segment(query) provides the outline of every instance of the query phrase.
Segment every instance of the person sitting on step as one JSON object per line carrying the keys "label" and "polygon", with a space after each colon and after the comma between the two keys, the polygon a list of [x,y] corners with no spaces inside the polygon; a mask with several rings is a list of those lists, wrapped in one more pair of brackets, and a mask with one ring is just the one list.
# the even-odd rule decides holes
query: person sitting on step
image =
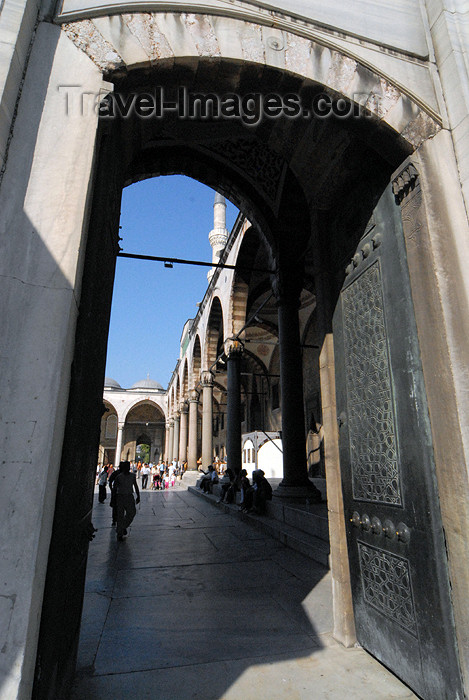
{"label": "person sitting on step", "polygon": [[236,484],[236,478],[233,470],[228,467],[225,470],[220,482],[221,486],[221,493],[218,503],[226,501],[228,503],[232,503],[234,502],[237,489]]}
{"label": "person sitting on step", "polygon": [[247,503],[245,498],[246,506],[245,510],[249,513],[254,513],[260,515],[265,514],[267,500],[272,500],[272,488],[266,478],[263,470],[259,469],[253,472],[252,476],[253,482],[253,486],[247,493]]}
{"label": "person sitting on step", "polygon": [[211,493],[211,488],[213,484],[218,483],[218,475],[213,465],[210,465],[207,472],[202,472],[206,475],[202,479],[200,483],[200,488],[206,493]]}

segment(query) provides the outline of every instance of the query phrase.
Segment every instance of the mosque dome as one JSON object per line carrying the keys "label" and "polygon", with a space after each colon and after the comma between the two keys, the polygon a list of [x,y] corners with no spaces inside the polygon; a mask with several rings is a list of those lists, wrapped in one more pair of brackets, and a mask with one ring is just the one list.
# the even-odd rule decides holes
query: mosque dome
{"label": "mosque dome", "polygon": [[107,388],[113,388],[120,389],[122,388],[120,384],[115,380],[111,378],[107,377],[106,377],[104,381],[104,387]]}
{"label": "mosque dome", "polygon": [[131,386],[131,389],[143,389],[164,390],[161,384],[153,380],[147,378],[137,382]]}

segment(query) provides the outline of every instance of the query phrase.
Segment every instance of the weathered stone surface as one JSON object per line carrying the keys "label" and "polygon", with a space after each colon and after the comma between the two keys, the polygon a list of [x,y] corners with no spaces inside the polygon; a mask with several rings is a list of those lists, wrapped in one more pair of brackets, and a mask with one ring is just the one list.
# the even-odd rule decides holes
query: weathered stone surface
{"label": "weathered stone surface", "polygon": [[79,48],[86,53],[97,66],[103,70],[113,70],[125,65],[124,61],[111,44],[106,41],[95,25],[91,20],[84,20],[77,23],[72,23],[63,25],[63,30],[66,34],[75,44]]}
{"label": "weathered stone surface", "polygon": [[248,23],[245,23],[240,33],[242,52],[243,57],[246,61],[250,61],[262,63],[265,61],[265,52],[262,40],[262,31],[260,25],[252,25]]}
{"label": "weathered stone surface", "polygon": [[469,620],[467,607],[469,574],[469,545],[467,537],[461,536],[465,529],[469,499],[469,482],[466,461],[468,432],[459,433],[459,425],[469,422],[469,364],[467,339],[469,332],[469,291],[466,271],[469,264],[469,253],[466,217],[455,164],[447,155],[451,150],[449,133],[443,131],[424,143],[412,160],[417,169],[420,179],[419,185],[408,192],[401,205],[409,268],[433,438],[436,472],[439,488],[440,504],[448,553],[450,575],[458,641],[463,673],[469,674],[464,660],[469,658]]}
{"label": "weathered stone surface", "polygon": [[348,559],[345,527],[341,477],[338,444],[335,389],[334,354],[332,334],[328,334],[325,338],[320,357],[320,371],[322,402],[323,425],[325,436],[325,457],[327,488],[327,495],[329,526],[331,571],[333,590],[333,616],[334,624],[333,637],[348,647],[353,646],[356,641]]}
{"label": "weathered stone surface", "polygon": [[205,15],[188,14],[182,13],[182,20],[192,37],[197,48],[198,54],[202,56],[216,57],[221,55],[217,39],[209,18]]}
{"label": "weathered stone surface", "polygon": [[[147,55],[152,63],[159,58],[194,55],[200,57],[239,59],[241,55],[244,60],[256,62],[304,76],[363,106],[379,119],[387,123],[408,139],[414,148],[439,129],[439,124],[396,86],[358,63],[355,59],[317,43],[287,32],[235,20],[185,13],[178,15],[137,13],[124,15],[124,21],[105,18],[87,20],[63,25],[64,30],[76,45],[83,51],[105,72],[145,63]],[[402,111],[395,109],[400,103],[406,106]],[[219,43],[217,32],[223,37]]]}
{"label": "weathered stone surface", "polygon": [[95,140],[87,138],[96,129],[96,114],[66,116],[64,97],[58,87],[85,79],[90,88],[97,91],[102,82],[99,70],[53,25],[43,24],[39,29],[10,149],[9,167],[4,177],[0,194],[0,235],[2,251],[0,266],[1,296],[7,313],[1,319],[2,371],[1,376],[2,414],[1,431],[2,453],[0,502],[6,521],[0,535],[3,605],[0,632],[2,692],[6,698],[30,696],[41,606],[62,441],[80,283],[80,247]]}
{"label": "weathered stone surface", "polygon": [[[331,0],[326,5],[320,0],[283,0],[279,2],[247,3],[240,0],[206,0],[203,5],[205,12],[207,7],[213,9],[214,14],[221,14],[241,17],[248,14],[253,19],[257,16],[278,24],[282,21],[292,24],[299,21],[303,24],[332,29],[341,33],[359,37],[364,42],[389,45],[396,50],[424,58],[428,51],[425,34],[425,28],[418,4],[397,0],[391,4],[382,4],[378,7],[375,0],[359,0],[349,7],[345,7],[340,0]],[[95,11],[103,15],[99,0],[65,0],[60,10],[60,16],[76,16],[83,13],[91,16]],[[121,0],[107,0],[106,9],[111,7],[114,13],[133,6],[132,0],[123,4]],[[185,10],[189,4],[194,14],[200,11],[201,5],[198,0],[189,0],[183,4]],[[159,4],[168,7],[162,0],[154,0],[152,4],[156,9]]]}
{"label": "weathered stone surface", "polygon": [[169,57],[173,55],[172,51],[165,36],[160,32],[157,21],[157,17],[152,14],[124,14],[123,18],[132,33],[138,40],[149,56],[152,61]]}

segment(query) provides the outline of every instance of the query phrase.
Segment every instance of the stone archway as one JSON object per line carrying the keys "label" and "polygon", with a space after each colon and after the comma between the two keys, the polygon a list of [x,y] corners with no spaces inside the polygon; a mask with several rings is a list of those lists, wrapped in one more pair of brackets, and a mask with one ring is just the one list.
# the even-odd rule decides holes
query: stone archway
{"label": "stone archway", "polygon": [[[310,123],[289,128],[280,148],[273,150],[269,142],[281,128],[278,123],[260,127],[256,132],[241,137],[233,127],[220,126],[217,144],[210,137],[207,145],[206,124],[198,124],[196,136],[191,135],[194,127],[174,121],[165,126],[172,136],[162,141],[161,130],[135,120],[122,123],[102,123],[101,142],[107,157],[115,159],[115,144],[122,144],[116,164],[116,179],[112,182],[98,163],[98,176],[106,179],[102,187],[118,188],[141,177],[172,172],[184,172],[211,184],[222,177],[222,186],[250,212],[250,216],[264,236],[276,269],[272,284],[279,307],[280,368],[284,373],[282,414],[284,453],[290,456],[290,465],[283,464],[287,475],[281,486],[296,498],[299,489],[307,488],[306,471],[303,485],[298,486],[291,478],[305,460],[301,362],[299,347],[299,328],[295,316],[307,264],[315,271],[322,268],[309,256],[316,251],[313,240],[318,248],[324,249],[326,214],[334,210],[332,225],[336,227],[333,260],[340,260],[359,237],[364,222],[371,214],[375,202],[387,181],[396,161],[407,154],[403,142],[397,142],[390,162],[369,143],[363,142],[350,125],[328,124],[314,143],[314,154],[322,153],[322,165],[330,162],[325,146],[334,143],[336,162],[332,162],[320,182],[314,185],[315,191],[311,192],[311,179],[298,179],[298,175],[311,163],[312,151],[305,150],[295,163],[286,158],[286,149],[296,153],[297,145],[307,139]],[[221,303],[215,298],[207,329],[204,364],[208,371],[223,350],[224,327]],[[206,372],[202,379],[204,399],[202,454],[205,466],[212,461],[212,380]],[[117,89],[129,95],[136,85],[144,88],[152,74],[137,71],[132,76],[115,76]],[[178,376],[172,402],[174,411],[173,456],[177,454],[179,441],[178,399],[181,393]],[[340,226],[338,209],[349,216],[348,240]],[[167,77],[184,76],[184,65],[174,65]],[[267,71],[262,80],[268,82],[276,72]],[[349,184],[353,190],[344,198],[342,189]],[[351,196],[358,192],[361,196],[357,204]],[[356,182],[357,173],[366,169],[365,174]],[[332,286],[328,295],[337,293],[337,286]],[[259,173],[259,182],[255,181],[255,172]],[[198,60],[196,70],[204,63]]]}
{"label": "stone archway", "polygon": [[[19,177],[14,145],[10,151],[11,169],[4,180],[7,199],[16,187],[16,197],[27,192],[24,215],[32,217],[33,227],[17,223],[17,229],[43,232],[44,220],[34,207],[34,202],[48,194],[36,175],[46,163],[52,170],[80,149],[77,171],[80,185],[69,199],[78,214],[57,239],[80,241],[82,230],[88,229],[85,271],[82,277],[78,252],[62,272],[62,285],[69,293],[74,281],[83,279],[65,442],[63,463],[73,464],[82,438],[99,420],[98,398],[105,331],[96,339],[95,326],[106,328],[117,242],[118,204],[123,172],[129,180],[167,172],[184,172],[212,184],[239,203],[264,234],[276,254],[294,230],[299,240],[313,238],[326,261],[316,259],[322,309],[331,305],[338,293],[339,263],[363,228],[392,172],[414,148],[421,148],[418,157],[421,176],[432,190],[438,190],[437,157],[451,151],[445,134],[438,135],[439,122],[398,88],[346,56],[302,37],[286,36],[288,50],[279,55],[269,50],[265,28],[245,22],[246,33],[233,32],[240,47],[224,53],[221,40],[210,29],[223,27],[223,20],[195,19],[181,14],[141,22],[152,29],[148,51],[136,64],[149,63],[164,43],[163,24],[173,22],[181,26],[181,52],[170,51],[173,79],[186,77],[197,88],[225,74],[223,85],[258,84],[262,90],[273,84],[281,90],[314,90],[320,85],[350,99],[353,89],[366,87],[370,111],[377,117],[363,128],[349,129],[338,123],[313,123],[301,129],[298,123],[259,128],[256,132],[208,135],[203,124],[189,140],[184,126],[169,135],[159,133],[155,143],[144,128],[102,127],[96,149],[96,177],[88,192],[93,153],[94,117],[89,115],[66,140],[64,148],[47,159],[58,135],[44,117],[31,153],[35,171],[30,183]],[[39,55],[46,45],[51,74],[47,89],[38,81],[45,94],[44,114],[51,116],[58,105],[57,85],[69,79],[69,57],[78,76],[85,76],[94,90],[102,87],[102,70],[121,89],[132,89],[134,76],[118,75],[131,67],[105,36],[107,17],[64,27],[80,51],[52,26],[41,27],[36,45]],[[417,314],[432,422],[452,426],[445,434],[458,435],[458,392],[452,392],[446,404],[437,397],[439,383],[431,379],[433,338],[424,320],[425,281],[417,262],[433,281],[439,274],[434,265],[443,222],[454,233],[449,216],[432,211],[433,201],[425,202],[439,223],[435,226],[410,218],[409,239],[415,242],[417,230],[426,244],[413,250],[411,282],[417,293]],[[56,600],[62,576],[55,566],[73,538],[81,555],[69,566],[82,574],[85,545],[80,527],[90,494],[79,484],[84,497],[70,512],[70,504],[76,487],[62,469],[42,620],[59,630],[64,603]],[[453,574],[455,609],[460,630],[465,624],[463,585],[467,563],[458,537],[467,507],[461,502],[457,522],[451,511],[452,497],[442,475],[440,481],[445,529]],[[41,683],[61,686],[70,674],[79,617],[81,577],[76,575],[70,634],[63,637],[58,654],[41,643],[37,668],[42,668]],[[58,405],[65,405],[70,369],[64,369],[71,356],[70,328],[76,328],[74,302],[61,309],[62,326],[58,338],[67,350],[64,360],[54,359],[60,383],[53,387]],[[444,331],[437,340],[442,357],[457,356],[457,345],[437,283],[429,291],[432,312]],[[437,474],[462,475],[457,465],[462,443],[437,435]],[[46,483],[55,489],[58,471],[51,466],[57,463],[65,421],[59,419],[47,432],[56,436]],[[134,38],[140,30],[140,19],[133,15],[123,20]],[[44,552],[53,522],[46,516],[41,537]],[[448,167],[445,196],[448,202],[451,184],[457,181],[453,167]],[[408,191],[415,185],[407,171],[396,191]],[[92,337],[96,348],[92,376],[87,338]],[[30,573],[24,580],[44,582],[44,562],[38,573]],[[35,614],[22,617],[37,618],[38,602],[26,594],[21,604],[35,606]],[[447,363],[448,386],[454,386],[453,363]],[[109,277],[102,285],[100,273],[103,264],[109,265]],[[331,314],[325,312],[321,328],[326,335]],[[29,670],[34,656],[34,642],[27,650]],[[61,253],[52,246],[51,270]],[[61,211],[62,202],[53,201],[49,212]],[[299,207],[295,192],[309,205],[307,215],[303,200]],[[282,197],[294,205],[282,210]],[[449,419],[444,416],[442,405],[450,406]],[[150,34],[143,31],[141,47],[145,45]],[[448,455],[449,467],[442,468],[443,455]],[[218,58],[214,67],[203,57]],[[77,422],[78,408],[87,420]],[[65,522],[68,537],[59,536]],[[92,188],[94,205],[87,207]],[[64,182],[74,182],[68,170]],[[170,76],[161,60],[162,75]],[[457,238],[452,232],[448,236],[452,245]],[[91,463],[92,445],[85,461]],[[208,82],[202,75],[208,65]],[[80,479],[89,482],[84,469]],[[143,86],[150,72],[142,74]]]}
{"label": "stone archway", "polygon": [[164,436],[165,418],[160,407],[151,402],[143,400],[130,408],[125,417],[125,421],[123,429],[123,438],[122,442],[123,450],[123,457],[129,461],[133,461],[137,459],[137,449],[139,444],[147,444],[150,449],[147,461],[158,461],[163,452],[164,446]]}
{"label": "stone archway", "polygon": [[100,444],[98,461],[101,465],[108,464],[115,464],[115,452],[118,429],[118,417],[116,409],[109,402],[105,401],[104,404],[105,411],[101,420],[100,439]]}

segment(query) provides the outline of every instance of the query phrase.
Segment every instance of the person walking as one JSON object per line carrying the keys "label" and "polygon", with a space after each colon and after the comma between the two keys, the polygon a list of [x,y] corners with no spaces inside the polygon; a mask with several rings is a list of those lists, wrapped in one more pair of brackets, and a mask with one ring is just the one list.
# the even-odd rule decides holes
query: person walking
{"label": "person walking", "polygon": [[145,463],[141,470],[142,482],[141,486],[143,490],[147,488],[149,475],[151,471],[148,464],[146,463]]}
{"label": "person walking", "polygon": [[[130,473],[130,464],[127,460],[120,463],[119,473],[114,480],[114,485],[116,497],[117,515],[117,540],[122,541],[127,533],[127,529],[132,522],[136,514],[136,504],[140,503],[140,494],[135,475],[136,474]],[[135,489],[136,500],[134,500],[133,492]]]}
{"label": "person walking", "polygon": [[114,469],[108,480],[108,485],[111,493],[110,504],[112,511],[112,525],[113,527],[117,525],[117,512],[116,491],[115,487],[114,482],[120,472],[120,464],[116,469]]}
{"label": "person walking", "polygon": [[106,485],[108,477],[107,470],[108,472],[108,466],[104,466],[99,476],[97,481],[99,489],[98,499],[99,503],[104,503],[107,496],[106,489]]}

